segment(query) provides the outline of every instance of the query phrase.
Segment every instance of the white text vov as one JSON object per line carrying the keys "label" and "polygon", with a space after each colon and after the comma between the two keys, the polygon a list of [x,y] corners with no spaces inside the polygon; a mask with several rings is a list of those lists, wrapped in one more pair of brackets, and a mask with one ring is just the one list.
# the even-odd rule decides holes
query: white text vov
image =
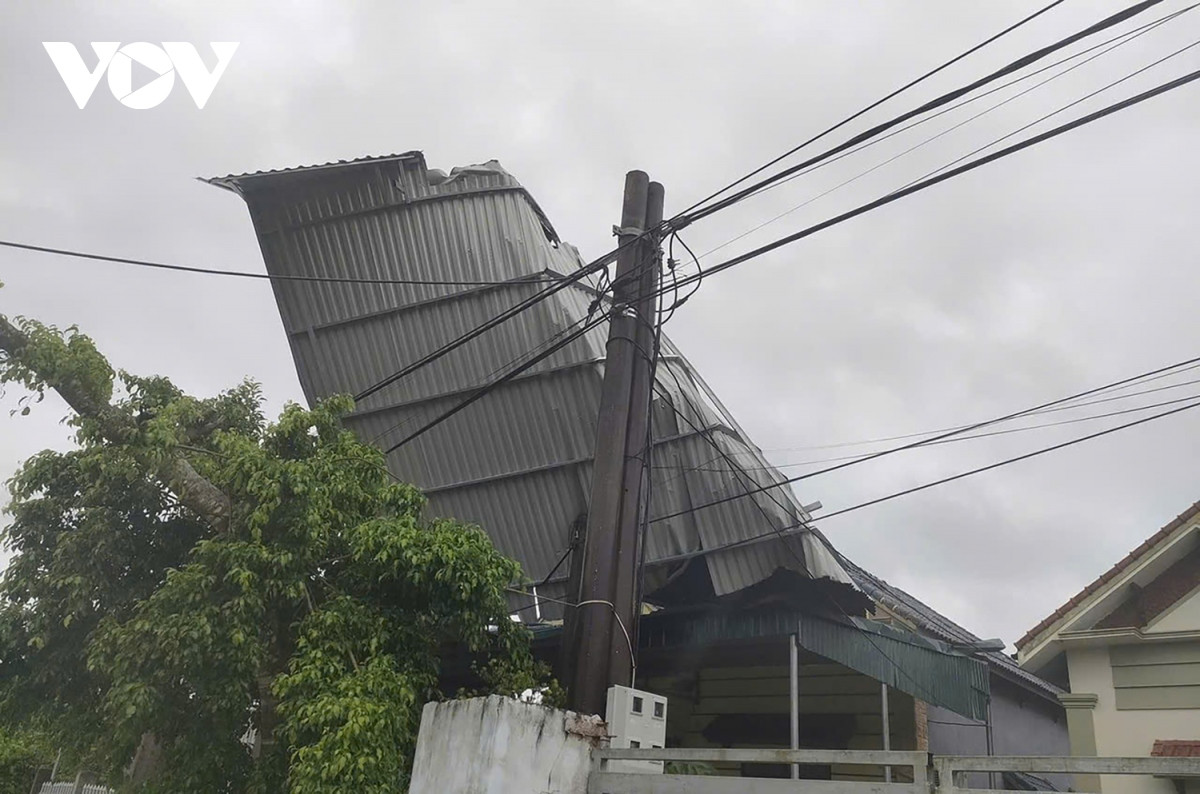
{"label": "white text vov", "polygon": [[[162,42],[161,46],[146,42],[90,42],[97,62],[90,68],[75,46],[68,42],[42,42],[77,106],[84,109],[105,73],[109,88],[115,98],[125,106],[134,109],[147,109],[155,107],[165,100],[174,87],[176,72],[199,109],[204,107],[238,47],[238,42],[213,42],[209,44],[216,57],[216,66],[209,71],[194,45],[184,42]],[[134,63],[153,74],[151,78],[135,90],[133,86]]]}

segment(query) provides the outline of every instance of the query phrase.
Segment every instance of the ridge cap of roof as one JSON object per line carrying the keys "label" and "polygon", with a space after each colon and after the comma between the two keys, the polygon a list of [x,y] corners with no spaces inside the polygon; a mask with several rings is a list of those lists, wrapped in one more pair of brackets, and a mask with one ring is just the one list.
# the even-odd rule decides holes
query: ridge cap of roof
{"label": "ridge cap of roof", "polygon": [[258,170],[235,174],[233,173],[221,176],[199,177],[200,181],[219,187],[236,191],[238,182],[248,179],[275,175],[299,173],[338,166],[355,165],[389,160],[418,159],[424,161],[424,153],[418,149],[410,151],[380,155],[366,155],[354,158],[336,160],[319,163],[273,169]]}
{"label": "ridge cap of roof", "polygon": [[1200,514],[1200,501],[1199,500],[1154,533],[1136,548],[1023,635],[1015,644],[1018,650],[1027,645],[1064,617],[1073,609],[1104,586],[1165,538]]}

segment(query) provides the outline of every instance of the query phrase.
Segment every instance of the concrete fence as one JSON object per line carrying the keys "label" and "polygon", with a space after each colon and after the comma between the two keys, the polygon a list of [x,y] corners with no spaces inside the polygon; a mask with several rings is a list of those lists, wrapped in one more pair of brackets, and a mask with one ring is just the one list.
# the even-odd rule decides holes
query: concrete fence
{"label": "concrete fence", "polygon": [[[1097,791],[1095,786],[1079,785],[1080,781],[1094,781],[1098,775],[1140,776],[1174,782],[1178,791],[1193,791],[1200,782],[1200,758],[1012,756],[935,756],[922,752],[725,749],[638,749],[595,749],[587,790],[589,794],[801,794],[1003,794],[998,790],[968,787],[965,783],[967,773],[1054,773],[1075,775],[1078,791]],[[670,762],[853,765],[912,770],[901,775],[913,782],[881,782],[806,780],[667,774],[633,774],[606,771],[611,761],[659,761]]]}
{"label": "concrete fence", "polygon": [[[588,794],[757,794],[797,794],[802,791],[817,794],[930,794],[929,772],[929,755],[924,752],[900,751],[849,751],[817,750],[640,748],[636,749],[601,749],[593,752],[593,764],[587,790]],[[610,772],[607,768],[609,761],[647,761],[720,763],[745,763],[787,765],[845,765],[872,766],[908,772],[904,777],[911,777],[912,782],[872,782],[804,780],[670,774],[645,774]]]}

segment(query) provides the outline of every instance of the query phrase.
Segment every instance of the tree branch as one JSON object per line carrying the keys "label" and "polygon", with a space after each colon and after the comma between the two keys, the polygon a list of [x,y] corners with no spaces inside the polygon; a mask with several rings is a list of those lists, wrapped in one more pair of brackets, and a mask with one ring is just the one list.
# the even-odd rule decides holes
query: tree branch
{"label": "tree branch", "polygon": [[[38,370],[25,354],[30,346],[30,337],[0,314],[0,348],[14,360],[37,372],[49,387],[53,388],[78,415],[96,422],[104,438],[115,444],[127,443],[138,433],[134,420],[106,402],[98,401],[77,383],[57,380]],[[230,529],[231,505],[225,494],[197,472],[182,454],[171,452],[158,464],[154,473],[174,494],[181,503],[205,519],[221,534]]]}

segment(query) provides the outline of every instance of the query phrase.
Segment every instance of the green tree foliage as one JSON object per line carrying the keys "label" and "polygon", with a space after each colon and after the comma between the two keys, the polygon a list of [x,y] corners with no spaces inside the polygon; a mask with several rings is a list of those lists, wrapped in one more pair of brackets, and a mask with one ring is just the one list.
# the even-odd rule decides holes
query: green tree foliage
{"label": "green tree foliage", "polygon": [[38,770],[45,767],[52,767],[55,756],[51,743],[45,736],[31,730],[10,730],[0,726],[0,793],[26,794]]}
{"label": "green tree foliage", "polygon": [[[74,764],[103,770],[115,783],[146,736],[153,736],[163,753],[152,789],[173,792],[392,792],[404,790],[423,703],[438,697],[439,661],[447,647],[466,649],[488,691],[510,694],[544,683],[547,672],[531,658],[526,630],[508,619],[505,591],[522,576],[517,564],[499,553],[480,529],[451,521],[423,519],[424,498],[415,488],[391,480],[379,450],[360,443],[340,422],[354,406],[349,398],[332,398],[309,411],[292,403],[273,424],[263,419],[259,389],[249,382],[211,399],[189,398],[164,379],[117,374],[82,333],[0,317],[0,384],[19,384],[36,396],[54,388],[72,405],[77,449],[35,455],[11,481],[11,520],[4,539],[14,556],[0,583],[0,725],[52,737]],[[228,510],[206,510],[183,496],[188,479],[216,489]]]}

